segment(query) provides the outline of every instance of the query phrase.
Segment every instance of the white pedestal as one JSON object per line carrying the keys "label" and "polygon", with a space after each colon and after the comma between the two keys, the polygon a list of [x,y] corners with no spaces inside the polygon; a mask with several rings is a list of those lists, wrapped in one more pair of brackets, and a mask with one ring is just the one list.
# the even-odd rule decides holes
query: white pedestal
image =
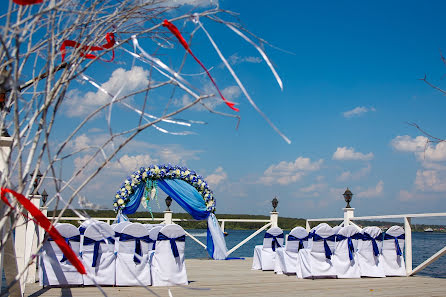
{"label": "white pedestal", "polygon": [[173,224],[172,215],[172,211],[164,211],[164,223],[167,224]]}
{"label": "white pedestal", "polygon": [[278,227],[278,212],[270,212],[270,220],[272,224],[271,227]]}
{"label": "white pedestal", "polygon": [[350,219],[353,218],[354,218],[354,208],[343,208],[344,214],[344,226],[346,226],[350,225]]}
{"label": "white pedestal", "polygon": [[[38,239],[39,229],[38,225],[32,220],[27,222],[26,237],[25,261],[26,265],[30,259],[34,258],[32,263],[25,274],[25,279],[26,283],[36,283],[36,259]],[[33,195],[30,200],[38,208],[40,208],[40,202],[42,195]]]}

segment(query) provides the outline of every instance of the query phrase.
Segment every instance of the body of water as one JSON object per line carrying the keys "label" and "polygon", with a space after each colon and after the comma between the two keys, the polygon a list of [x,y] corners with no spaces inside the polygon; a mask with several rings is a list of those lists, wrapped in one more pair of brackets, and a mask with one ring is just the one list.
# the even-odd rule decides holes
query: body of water
{"label": "body of water", "polygon": [[[413,269],[430,257],[446,245],[446,233],[414,232],[412,234],[412,241]],[[253,252],[255,245],[262,245],[264,234],[266,232],[262,232],[231,254],[230,257],[253,257]],[[446,255],[427,267],[418,274],[421,275],[435,277],[446,278]],[[205,249],[197,243],[188,237],[187,236],[185,257],[188,258],[210,258],[209,257]],[[227,246],[229,250],[254,232],[256,230],[226,230],[229,235],[225,237]],[[200,229],[193,230],[186,230],[190,233],[195,236],[201,241],[206,244],[206,230]]]}

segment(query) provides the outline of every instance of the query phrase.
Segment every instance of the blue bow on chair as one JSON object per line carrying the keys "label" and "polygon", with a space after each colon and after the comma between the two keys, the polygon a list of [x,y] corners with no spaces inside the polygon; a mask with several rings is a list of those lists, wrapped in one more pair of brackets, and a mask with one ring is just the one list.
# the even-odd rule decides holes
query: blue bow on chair
{"label": "blue bow on chair", "polygon": [[278,242],[277,238],[284,238],[284,237],[283,233],[276,236],[269,233],[265,233],[264,239],[265,238],[272,238],[272,250],[275,251],[276,249],[276,247],[281,247],[280,243]]}
{"label": "blue bow on chair", "polygon": [[335,241],[336,239],[336,235],[334,234],[325,238],[322,237],[315,233],[314,233],[312,237],[313,237],[313,241],[318,241],[322,240],[324,241],[324,245],[325,255],[327,259],[331,259],[332,252],[327,243],[327,241]]}
{"label": "blue bow on chair", "polygon": [[375,256],[378,256],[379,254],[379,250],[377,245],[376,240],[381,241],[382,241],[383,236],[381,232],[378,236],[377,236],[373,238],[370,234],[366,233],[364,233],[362,237],[363,242],[364,241],[368,241],[371,240],[372,242],[373,251]]}
{"label": "blue bow on chair", "polygon": [[396,250],[397,255],[402,256],[402,252],[399,245],[398,239],[405,239],[405,234],[402,234],[398,236],[392,236],[386,233],[385,232],[384,239],[384,240],[393,239],[395,240],[395,244]]}
{"label": "blue bow on chair", "polygon": [[86,228],[86,227],[81,226],[80,228],[79,226],[79,231],[81,235],[84,235]]}
{"label": "blue bow on chair", "polygon": [[170,238],[161,233],[158,233],[157,241],[168,240],[170,241],[171,249],[174,256],[175,257],[179,257],[179,254],[178,249],[176,243],[176,241],[183,242],[185,242],[185,235],[183,235],[179,237],[174,238]]}
{"label": "blue bow on chair", "polygon": [[122,233],[120,233],[119,240],[120,241],[124,242],[127,241],[135,241],[135,254],[133,259],[135,263],[139,264],[140,263],[141,263],[140,259],[136,256],[136,254],[140,256],[141,257],[142,256],[141,245],[141,241],[143,241],[147,243],[152,243],[154,242],[148,235],[140,237],[135,237],[131,235]]}
{"label": "blue bow on chair", "polygon": [[96,267],[100,244],[101,243],[106,243],[106,239],[108,242],[108,243],[113,244],[115,243],[115,240],[111,237],[109,237],[105,239],[99,240],[95,240],[88,237],[84,237],[83,245],[90,245],[94,244],[93,256],[92,267]]}
{"label": "blue bow on chair", "polygon": [[[80,235],[75,235],[77,236],[67,237],[69,238],[64,238],[67,244],[71,247],[70,241],[76,242],[80,242]],[[65,255],[64,253],[63,256],[61,260],[60,261],[61,263],[67,260],[66,256]],[[50,237],[49,236],[48,241],[55,241]]]}
{"label": "blue bow on chair", "polygon": [[302,238],[298,238],[290,234],[289,236],[288,234],[288,239],[286,240],[291,241],[299,241],[299,245],[298,250],[299,251],[304,248],[304,244],[303,243],[304,241],[308,241],[308,240],[310,237],[310,235],[305,236],[307,237]]}
{"label": "blue bow on chair", "polygon": [[348,241],[349,260],[353,260],[354,246],[352,240],[352,239],[356,239],[357,240],[362,239],[362,234],[358,233],[357,233],[353,235],[349,237],[348,237],[338,234],[336,236],[336,241],[341,241],[347,239]]}

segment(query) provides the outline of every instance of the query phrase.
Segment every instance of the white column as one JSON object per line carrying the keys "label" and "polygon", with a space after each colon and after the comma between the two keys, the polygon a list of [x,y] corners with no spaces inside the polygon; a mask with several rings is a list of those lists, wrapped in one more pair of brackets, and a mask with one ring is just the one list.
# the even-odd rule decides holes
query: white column
{"label": "white column", "polygon": [[221,224],[220,228],[221,226],[221,230],[224,234],[225,230],[225,220],[222,220]]}
{"label": "white column", "polygon": [[309,232],[310,232],[311,228],[310,227],[309,221],[307,219],[306,221],[306,231]]}
{"label": "white column", "polygon": [[404,217],[405,240],[405,257],[406,271],[407,275],[410,275],[412,271],[412,254],[411,225],[411,218],[407,217]]}
{"label": "white column", "polygon": [[271,227],[278,227],[278,212],[270,212],[270,220],[272,224]]}
{"label": "white column", "polygon": [[173,223],[172,216],[172,211],[166,211],[168,210],[164,211],[164,223],[167,224],[171,224]]}
{"label": "white column", "polygon": [[350,225],[350,219],[353,218],[354,218],[354,208],[343,208],[344,214],[344,227]]}
{"label": "white column", "polygon": [[[36,283],[36,260],[35,256],[37,253],[37,249],[39,229],[37,224],[33,220],[29,220],[27,224],[26,235],[25,261],[26,265],[34,256],[34,260],[29,267],[25,274],[25,279],[26,283]],[[42,196],[39,194],[37,195],[32,195],[30,201],[38,208],[40,208],[40,201]]]}

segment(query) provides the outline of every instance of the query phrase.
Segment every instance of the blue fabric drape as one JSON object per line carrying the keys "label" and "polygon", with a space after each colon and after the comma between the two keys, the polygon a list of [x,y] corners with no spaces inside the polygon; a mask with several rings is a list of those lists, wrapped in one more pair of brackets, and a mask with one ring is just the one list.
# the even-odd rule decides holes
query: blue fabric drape
{"label": "blue fabric drape", "polygon": [[98,255],[99,255],[99,251],[100,243],[106,243],[106,240],[109,242],[107,243],[114,244],[115,242],[115,240],[111,237],[106,238],[106,239],[105,241],[104,239],[100,240],[95,240],[88,237],[84,237],[83,244],[84,245],[90,245],[94,244],[93,256],[92,267],[96,267]]}
{"label": "blue fabric drape", "polygon": [[334,241],[336,240],[336,236],[335,234],[328,237],[324,238],[315,233],[312,234],[313,241],[318,241],[323,240],[324,242],[324,246],[325,254],[327,259],[331,259],[332,252],[327,243],[327,241]]}
{"label": "blue fabric drape", "polygon": [[273,235],[267,232],[266,231],[264,238],[272,238],[272,250],[275,251],[276,249],[276,247],[281,247],[280,243],[278,242],[277,238],[284,238],[284,237],[283,233],[276,236]]}
{"label": "blue fabric drape", "polygon": [[[65,238],[64,238],[67,244],[71,247],[70,241],[79,242],[80,242],[80,235],[76,235],[71,237]],[[66,256],[65,255],[64,253],[63,256],[61,260],[59,261],[62,262],[63,262],[67,260]],[[49,236],[48,241],[55,241],[50,237]]]}
{"label": "blue fabric drape", "polygon": [[[148,235],[140,237],[136,237],[128,234],[122,234],[122,232],[119,236],[119,241],[125,242],[126,241],[135,241],[135,254],[133,259],[135,263],[139,264],[141,263],[140,258],[142,255],[141,245],[141,241],[143,241],[147,243],[152,243],[154,242]],[[141,256],[139,257],[135,256],[137,255]]]}
{"label": "blue fabric drape", "polygon": [[393,239],[394,239],[396,248],[396,251],[397,255],[402,256],[402,252],[400,247],[399,244],[398,239],[405,239],[405,234],[402,234],[398,236],[392,236],[386,233],[384,236],[384,240]]}
{"label": "blue fabric drape", "polygon": [[299,241],[299,245],[298,250],[299,251],[304,248],[304,244],[303,241],[308,241],[308,240],[310,236],[308,234],[307,236],[303,238],[299,238],[292,235],[288,235],[288,239],[286,240],[291,241]]}
{"label": "blue fabric drape", "polygon": [[184,209],[196,220],[202,220],[206,219],[209,215],[209,213],[206,209],[206,205],[202,196],[193,186],[182,180],[176,179],[161,179],[157,181],[157,185],[168,195],[180,205]]}
{"label": "blue fabric drape", "polygon": [[140,205],[142,196],[144,194],[145,184],[144,182],[141,182],[136,189],[135,192],[130,195],[130,200],[126,205],[126,206],[122,211],[123,214],[132,214],[136,212]]}
{"label": "blue fabric drape", "polygon": [[183,242],[185,241],[185,235],[175,238],[170,238],[160,232],[161,233],[158,233],[157,241],[165,240],[169,240],[170,242],[172,252],[174,256],[175,257],[179,257],[179,254],[178,249],[176,243],[176,241]]}
{"label": "blue fabric drape", "polygon": [[383,237],[382,233],[381,233],[377,236],[374,238],[369,234],[368,233],[364,233],[362,236],[362,240],[365,241],[371,240],[372,242],[373,251],[375,256],[377,257],[379,254],[379,250],[377,245],[376,240],[381,241],[382,241]]}

